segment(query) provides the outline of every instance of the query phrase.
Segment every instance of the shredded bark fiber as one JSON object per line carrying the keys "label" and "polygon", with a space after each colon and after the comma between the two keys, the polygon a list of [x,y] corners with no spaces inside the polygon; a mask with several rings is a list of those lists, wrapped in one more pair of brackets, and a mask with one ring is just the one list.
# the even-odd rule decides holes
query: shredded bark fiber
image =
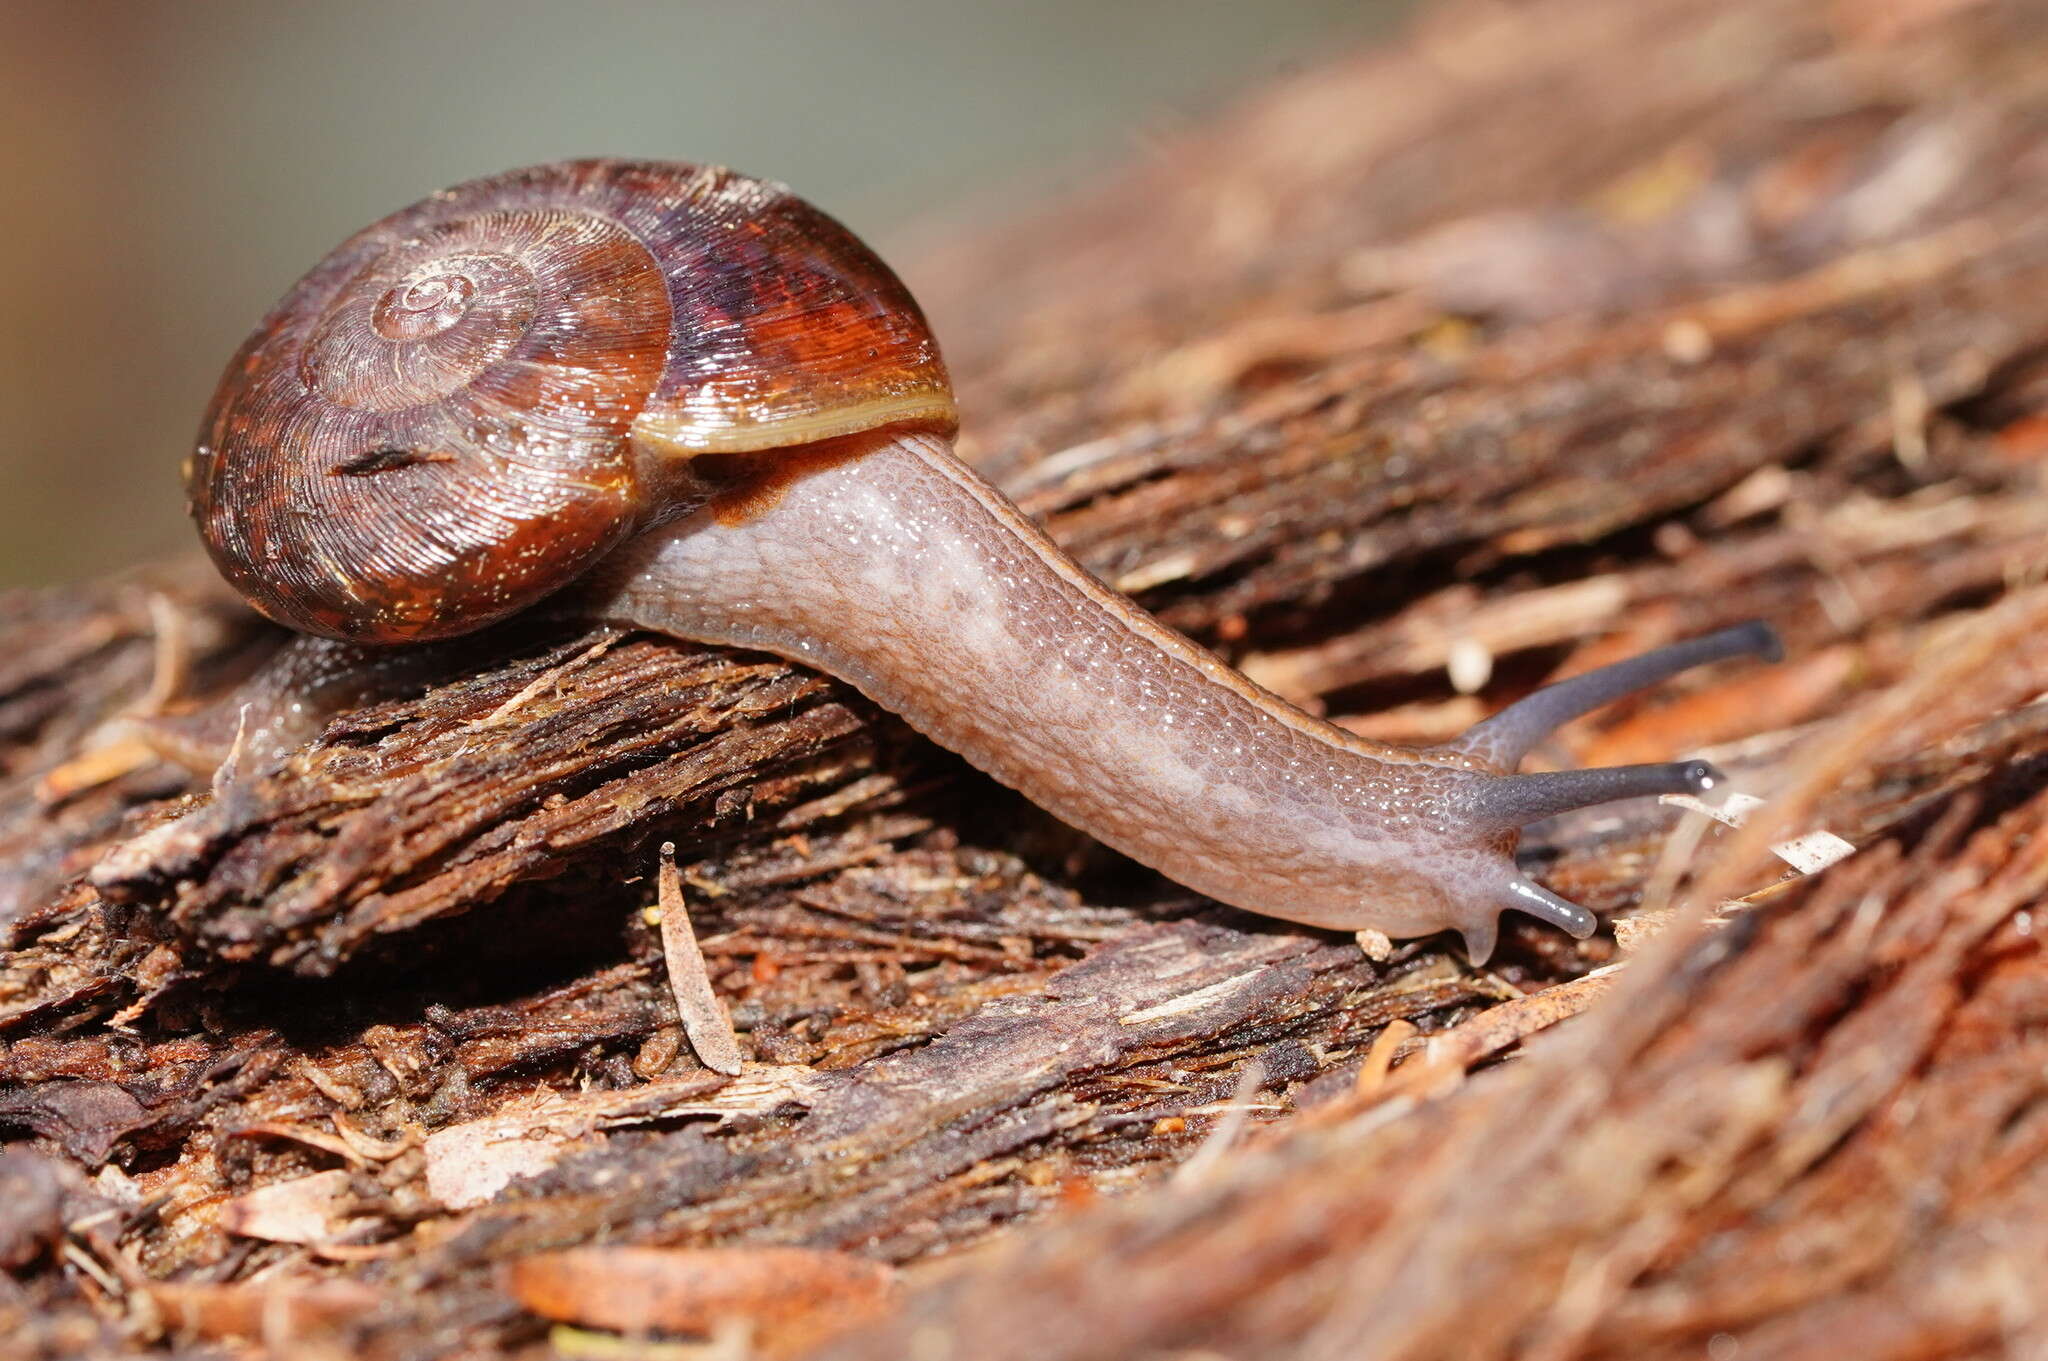
{"label": "shredded bark fiber", "polygon": [[[1584,943],[1511,919],[1495,966],[1474,971],[1448,937],[1383,950],[1223,909],[1125,863],[976,775],[841,685],[765,656],[530,623],[451,650],[434,685],[348,713],[273,773],[211,786],[123,737],[132,716],[216,712],[279,641],[192,562],[72,590],[0,598],[0,1355],[654,1355],[678,1338],[829,1357],[1913,1358],[2048,1355],[2048,435],[2048,15],[2020,0],[1546,0],[1438,5],[1403,43],[1305,73],[1195,130],[1100,190],[894,252],[949,347],[975,458],[1089,566],[1287,697],[1389,740],[1438,740],[1550,677],[1756,615],[1786,634],[1786,664],[1722,666],[1575,725],[1538,756],[1556,766],[1710,755],[1764,803],[1736,830],[1661,806],[1558,818],[1524,841],[1527,866],[1612,927]],[[672,840],[696,941],[747,1062],[734,1078],[696,1063],[676,1015],[655,906],[659,846]],[[1854,852],[1808,875],[1787,843],[1822,831]]]}

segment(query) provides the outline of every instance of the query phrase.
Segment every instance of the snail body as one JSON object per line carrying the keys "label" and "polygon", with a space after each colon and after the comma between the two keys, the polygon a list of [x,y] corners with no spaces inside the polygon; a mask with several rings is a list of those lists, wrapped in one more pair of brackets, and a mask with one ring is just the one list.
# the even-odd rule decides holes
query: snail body
{"label": "snail body", "polygon": [[1516,775],[1527,747],[1577,713],[1707,660],[1776,649],[1763,625],[1738,626],[1545,688],[1439,748],[1374,745],[1284,703],[1092,577],[950,450],[954,404],[936,344],[907,289],[846,230],[784,189],[720,170],[645,162],[583,161],[515,172],[448,190],[351,238],[286,296],[231,362],[186,473],[191,506],[214,560],[253,606],[289,627],[362,645],[422,641],[474,630],[541,601],[609,622],[777,653],[840,677],[1058,816],[1188,886],[1252,911],[1310,924],[1407,936],[1458,928],[1476,961],[1491,952],[1499,911],[1514,906],[1583,937],[1595,919],[1519,875],[1512,852],[1524,822],[1608,799],[1709,789],[1720,775],[1704,762]]}

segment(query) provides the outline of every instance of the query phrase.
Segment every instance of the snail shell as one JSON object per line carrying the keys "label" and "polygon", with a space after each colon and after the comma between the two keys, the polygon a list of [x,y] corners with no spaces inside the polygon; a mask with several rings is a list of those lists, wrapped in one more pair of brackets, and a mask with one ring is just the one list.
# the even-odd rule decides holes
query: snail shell
{"label": "snail shell", "polygon": [[781,186],[722,169],[670,163],[589,160],[519,170],[457,186],[383,219],[337,247],[273,308],[231,361],[209,408],[185,479],[192,512],[219,570],[264,614],[297,630],[363,642],[421,641],[470,631],[512,614],[565,584],[635,530],[687,507],[691,456],[781,449],[889,426],[952,432],[956,413],[946,372],[923,316],[901,281],[846,229]]}

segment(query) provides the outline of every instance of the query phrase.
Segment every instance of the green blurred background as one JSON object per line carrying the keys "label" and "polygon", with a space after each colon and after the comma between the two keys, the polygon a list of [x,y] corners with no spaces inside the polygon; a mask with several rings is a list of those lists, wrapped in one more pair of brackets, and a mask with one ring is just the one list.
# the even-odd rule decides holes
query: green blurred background
{"label": "green blurred background", "polygon": [[910,225],[1030,200],[1143,151],[1146,143],[1319,51],[1370,40],[1407,8],[1405,0],[1145,0],[972,5],[955,0],[793,0],[789,3],[548,5],[367,0],[323,6],[268,3],[0,3],[1,312],[6,350],[0,369],[0,586],[67,580],[190,547],[175,471],[222,364],[263,310],[330,247],[367,222],[446,184],[510,166],[587,153],[717,161],[790,183],[878,246],[916,288]]}

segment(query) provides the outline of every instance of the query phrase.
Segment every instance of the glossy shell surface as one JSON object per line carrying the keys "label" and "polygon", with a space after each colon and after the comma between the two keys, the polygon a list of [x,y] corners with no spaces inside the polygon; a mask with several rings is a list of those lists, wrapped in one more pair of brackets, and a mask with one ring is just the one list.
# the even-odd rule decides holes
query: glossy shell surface
{"label": "glossy shell surface", "polygon": [[945,370],[921,313],[894,274],[844,228],[782,187],[719,169],[667,163],[585,160],[516,171],[452,188],[378,222],[334,250],[270,312],[227,367],[185,474],[191,510],[221,572],[265,615],[304,631],[360,641],[393,642],[449,636],[491,624],[555,590],[666,508],[659,503],[676,464],[698,454],[773,450],[891,425],[950,430],[954,409]]}

